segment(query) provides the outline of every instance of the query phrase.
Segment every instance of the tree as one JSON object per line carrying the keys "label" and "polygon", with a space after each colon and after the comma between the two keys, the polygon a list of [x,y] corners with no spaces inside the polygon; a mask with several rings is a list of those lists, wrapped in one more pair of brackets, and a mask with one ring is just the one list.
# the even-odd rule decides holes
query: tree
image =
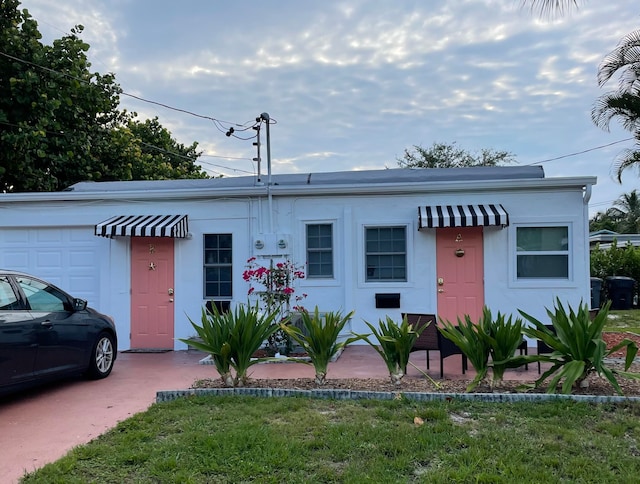
{"label": "tree", "polygon": [[613,118],[617,118],[625,129],[633,134],[636,141],[636,149],[626,149],[618,155],[614,163],[614,170],[620,183],[623,171],[632,167],[640,167],[640,30],[636,30],[622,38],[615,49],[605,56],[598,70],[598,82],[601,88],[615,75],[619,73],[619,81],[617,90],[606,93],[597,100],[592,110],[592,118],[595,124],[608,132],[610,122]]}
{"label": "tree", "polygon": [[522,0],[522,5],[527,6],[534,12],[538,13],[542,16],[549,14],[550,15],[557,13],[562,15],[565,12],[569,11],[573,8],[577,8],[578,4],[577,0]]}
{"label": "tree", "polygon": [[614,203],[614,206],[610,210],[613,216],[618,219],[617,229],[616,231],[620,233],[640,233],[640,198],[636,189],[634,189],[631,193],[621,195]]}
{"label": "tree", "polygon": [[596,232],[602,230],[607,230],[615,232],[618,232],[618,219],[613,214],[610,209],[603,212],[597,212],[589,221],[589,232]]}
{"label": "tree", "polygon": [[[149,124],[134,122],[135,114],[118,110],[121,89],[113,74],[102,75],[91,71],[87,56],[89,45],[80,39],[83,26],[76,26],[70,34],[56,40],[49,46],[41,43],[37,23],[26,10],[19,10],[19,0],[0,0],[0,192],[61,190],[74,183],[86,180],[119,180],[186,177],[201,177],[206,175],[194,163],[198,155],[195,144],[187,148],[171,140],[170,133],[160,126],[156,119]],[[177,148],[179,157],[184,155],[192,161],[167,161],[166,153],[151,153],[150,147],[160,137],[163,141],[160,147],[169,151]]]}
{"label": "tree", "polygon": [[436,142],[429,148],[424,148],[418,145],[414,145],[412,149],[405,149],[404,154],[402,158],[397,159],[399,166],[403,168],[454,168],[478,166],[495,166],[514,163],[515,159],[513,154],[505,151],[495,151],[491,149],[483,149],[478,153],[471,153],[461,148],[456,147],[454,142],[450,144]]}

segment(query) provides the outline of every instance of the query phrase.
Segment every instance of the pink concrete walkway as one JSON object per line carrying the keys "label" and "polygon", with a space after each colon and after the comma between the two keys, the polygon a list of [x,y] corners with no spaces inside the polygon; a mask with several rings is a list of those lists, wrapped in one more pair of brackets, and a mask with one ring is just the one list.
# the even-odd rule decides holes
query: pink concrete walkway
{"label": "pink concrete walkway", "polygon": [[[15,483],[24,473],[38,468],[61,457],[74,447],[92,440],[121,421],[148,408],[155,400],[157,391],[189,388],[196,379],[217,377],[214,366],[197,364],[204,354],[194,351],[178,351],[158,354],[120,353],[112,373],[107,379],[99,381],[74,379],[0,399],[0,474],[2,483]],[[378,354],[369,346],[349,346],[336,362],[330,364],[327,378],[388,378],[386,367]],[[314,378],[313,366],[291,363],[254,365],[251,370],[253,378]],[[461,361],[459,355],[445,359],[445,378],[461,378]],[[426,369],[425,352],[416,352],[411,355],[411,361],[421,368]],[[535,378],[537,372],[531,364],[529,372],[517,371],[510,378]],[[432,353],[430,375],[439,378],[439,365],[436,353]],[[407,378],[423,378],[419,371],[409,366]],[[474,376],[472,369],[465,378]]]}

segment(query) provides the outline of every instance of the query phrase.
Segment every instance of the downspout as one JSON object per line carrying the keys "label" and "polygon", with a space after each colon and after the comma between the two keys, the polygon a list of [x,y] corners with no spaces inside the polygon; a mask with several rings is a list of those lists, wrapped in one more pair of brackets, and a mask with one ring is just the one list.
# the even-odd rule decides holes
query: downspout
{"label": "downspout", "polygon": [[592,185],[586,183],[583,196],[583,208],[584,212],[583,218],[586,222],[583,232],[583,236],[585,241],[584,245],[585,255],[583,261],[584,267],[588,268],[587,273],[588,279],[588,283],[586,284],[585,291],[582,296],[584,301],[590,301],[588,306],[591,310],[591,293],[590,286],[591,288],[590,276],[591,258],[590,260],[591,253],[589,237],[589,210],[588,206],[592,193]]}
{"label": "downspout", "polygon": [[583,203],[587,206],[589,202],[592,194],[592,186],[591,184],[587,184],[585,187],[585,191],[583,197]]}

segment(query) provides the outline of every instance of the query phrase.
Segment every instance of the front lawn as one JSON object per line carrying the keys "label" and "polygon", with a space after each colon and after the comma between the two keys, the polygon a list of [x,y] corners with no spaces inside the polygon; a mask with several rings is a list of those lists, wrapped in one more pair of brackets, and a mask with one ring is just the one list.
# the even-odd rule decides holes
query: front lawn
{"label": "front lawn", "polygon": [[640,334],[640,309],[633,309],[631,310],[611,310],[608,315],[607,322],[603,331],[618,332],[631,332],[636,334]]}
{"label": "front lawn", "polygon": [[402,398],[392,401],[338,401],[295,398],[217,397],[191,397],[154,405],[147,411],[132,417],[90,443],[76,448],[65,457],[25,477],[24,482],[179,483],[225,483],[248,482],[290,483],[317,482],[421,482],[438,483],[461,482],[636,482],[640,471],[640,403],[598,405],[563,401],[536,403],[414,402]]}

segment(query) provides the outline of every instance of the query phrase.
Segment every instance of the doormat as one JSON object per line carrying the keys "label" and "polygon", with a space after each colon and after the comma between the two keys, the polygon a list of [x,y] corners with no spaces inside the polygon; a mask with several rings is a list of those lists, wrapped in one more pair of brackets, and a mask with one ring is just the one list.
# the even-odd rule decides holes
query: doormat
{"label": "doormat", "polygon": [[123,353],[164,353],[169,352],[174,350],[170,349],[162,349],[146,348],[143,348],[139,349],[131,349],[120,351]]}

